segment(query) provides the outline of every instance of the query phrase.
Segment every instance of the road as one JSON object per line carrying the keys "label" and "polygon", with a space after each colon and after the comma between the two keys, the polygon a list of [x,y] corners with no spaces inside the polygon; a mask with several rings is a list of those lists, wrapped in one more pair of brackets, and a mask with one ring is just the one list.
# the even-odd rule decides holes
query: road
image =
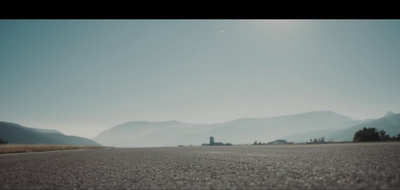
{"label": "road", "polygon": [[237,146],[223,147],[175,147],[153,148],[122,148],[34,153],[27,153],[0,155],[0,189],[71,189],[80,188],[87,189],[91,188],[98,189],[289,189],[293,188],[310,189],[354,189],[358,188],[375,189],[400,189],[400,143],[349,143],[347,144],[300,145]]}

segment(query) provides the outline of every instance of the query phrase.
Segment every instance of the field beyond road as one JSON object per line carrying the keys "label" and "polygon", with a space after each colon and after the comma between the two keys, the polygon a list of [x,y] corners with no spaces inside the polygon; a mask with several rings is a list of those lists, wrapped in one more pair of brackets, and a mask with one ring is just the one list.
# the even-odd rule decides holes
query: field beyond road
{"label": "field beyond road", "polygon": [[86,146],[66,145],[44,145],[26,144],[28,145],[22,144],[6,144],[4,145],[0,145],[0,154],[15,153],[35,152],[51,151],[62,150],[67,150],[86,149],[93,149],[104,148],[106,147],[96,146]]}
{"label": "field beyond road", "polygon": [[8,154],[0,155],[0,189],[72,189],[76,188],[121,189],[289,189],[294,188],[307,189],[356,189],[360,188],[369,189],[400,189],[400,143],[348,143],[346,144],[285,145],[250,146],[192,147],[136,148],[93,149],[78,151],[63,151],[27,154]]}

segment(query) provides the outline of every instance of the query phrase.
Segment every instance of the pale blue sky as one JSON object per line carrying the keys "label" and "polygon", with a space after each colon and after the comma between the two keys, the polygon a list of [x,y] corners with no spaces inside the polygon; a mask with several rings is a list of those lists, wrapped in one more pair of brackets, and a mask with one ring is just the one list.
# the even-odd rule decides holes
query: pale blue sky
{"label": "pale blue sky", "polygon": [[173,120],[194,123],[216,123],[247,117],[268,117],[320,110],[330,110],[356,119],[379,118],[389,110],[400,114],[400,52],[400,20],[206,20],[0,20],[0,120],[18,123],[27,126],[56,129],[70,135],[93,137],[105,129],[118,124],[136,120],[158,121]]}

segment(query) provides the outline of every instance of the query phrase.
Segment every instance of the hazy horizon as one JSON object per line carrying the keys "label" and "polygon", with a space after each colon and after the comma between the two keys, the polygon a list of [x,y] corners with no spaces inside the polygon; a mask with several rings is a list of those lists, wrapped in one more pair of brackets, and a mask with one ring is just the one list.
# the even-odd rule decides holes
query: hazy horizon
{"label": "hazy horizon", "polygon": [[331,111],[358,120],[379,118],[389,111],[400,113],[399,59],[400,39],[400,20],[0,20],[0,121],[7,121],[30,127],[59,130],[65,134],[92,138],[102,131],[119,124],[131,121],[164,121],[175,120],[187,123],[219,123],[247,117],[260,118],[282,116],[314,111]]}
{"label": "hazy horizon", "polygon": [[[171,119],[172,120],[131,120],[123,122],[120,122],[110,126],[106,126],[104,129],[96,128],[100,130],[98,131],[92,131],[94,132],[88,135],[90,136],[85,136],[79,133],[73,133],[71,134],[67,133],[62,129],[58,129],[51,127],[52,126],[45,128],[47,127],[36,126],[26,125],[22,123],[18,123],[11,121],[6,121],[2,120],[0,121],[7,122],[15,123],[26,127],[29,127],[41,129],[50,129],[59,130],[59,132],[61,132],[66,135],[79,136],[87,138],[92,139],[102,132],[103,132],[117,126],[127,124],[133,122],[138,122],[159,123],[175,121],[176,122],[188,124],[211,125],[221,124],[231,122],[242,119],[267,119],[283,117],[289,116],[293,116],[312,113],[323,112],[329,112],[347,117],[348,117],[353,120],[357,121],[362,121],[370,119],[378,119],[384,117],[384,115],[379,116],[375,118],[355,119],[346,115],[332,111],[328,110],[315,110],[313,111],[308,111],[297,113],[281,115],[272,116],[264,117],[241,117],[219,122],[213,122],[209,123],[203,122],[202,123],[198,122],[189,122]],[[399,113],[395,113],[393,114],[397,114]]]}

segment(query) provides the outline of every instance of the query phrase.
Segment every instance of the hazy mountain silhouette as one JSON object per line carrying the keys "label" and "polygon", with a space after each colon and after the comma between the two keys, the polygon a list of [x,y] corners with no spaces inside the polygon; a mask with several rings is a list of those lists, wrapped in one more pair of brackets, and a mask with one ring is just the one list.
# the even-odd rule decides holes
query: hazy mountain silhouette
{"label": "hazy mountain silhouette", "polygon": [[19,125],[14,123],[6,122],[0,122],[0,137],[5,140],[6,140],[11,144],[51,144],[74,145],[84,145],[101,146],[98,143],[86,138],[74,136],[67,136],[55,130],[40,129],[34,128],[30,128]]}
{"label": "hazy mountain silhouette", "polygon": [[292,134],[310,132],[316,130],[323,130],[335,128],[338,129],[342,129],[358,122],[346,116],[345,116],[329,111],[316,111],[314,112],[310,112],[292,115],[267,118],[255,118],[241,119],[221,124],[214,128],[212,132],[216,136],[222,141],[233,141],[241,144],[251,142],[255,140],[264,142],[265,141],[267,142]]}
{"label": "hazy mountain silhouette", "polygon": [[396,113],[394,113],[390,111],[389,111],[383,116],[386,117],[391,116],[395,114]]}
{"label": "hazy mountain silhouette", "polygon": [[328,138],[336,139],[341,140],[347,140],[352,141],[354,136],[355,132],[363,128],[364,127],[371,127],[376,128],[380,130],[385,130],[387,135],[388,133],[391,137],[394,136],[398,136],[396,135],[400,133],[400,114],[393,114],[389,116],[384,115],[384,117],[370,121],[353,126],[350,127],[345,129],[339,130],[336,132],[329,134]]}
{"label": "hazy mountain silhouette", "polygon": [[[202,124],[193,124],[183,123],[176,121],[153,122],[141,121],[134,121],[115,126],[102,132],[93,139],[102,144],[122,147],[143,146],[176,146],[179,141],[178,137],[185,137],[189,136],[193,133],[198,133],[202,131]],[[207,137],[202,141],[207,141]]]}
{"label": "hazy mountain silhouette", "polygon": [[238,144],[250,144],[256,141],[268,142],[284,136],[310,132],[317,130],[342,129],[357,124],[361,122],[333,112],[327,111],[316,111],[292,115],[266,118],[244,118],[223,123],[211,124],[188,124],[175,121],[159,122],[130,122],[110,128],[109,130],[104,131],[93,139],[105,145],[125,147],[138,146],[175,146],[180,144],[187,145],[199,145],[203,143],[207,143],[209,136],[214,136],[219,142]]}
{"label": "hazy mountain silhouette", "polygon": [[288,141],[299,142],[304,142],[312,138],[316,138],[325,137],[326,140],[343,141],[352,141],[354,136],[355,132],[365,127],[371,127],[376,128],[380,130],[385,130],[388,135],[393,136],[397,136],[400,132],[400,114],[395,114],[392,112],[388,112],[384,117],[376,119],[371,119],[360,121],[356,124],[343,129],[338,129],[334,128],[326,130],[317,130],[306,133],[291,135],[283,137]]}
{"label": "hazy mountain silhouette", "polygon": [[33,129],[41,133],[51,133],[62,134],[62,133],[56,130],[50,129],[46,129],[34,128],[30,128]]}

